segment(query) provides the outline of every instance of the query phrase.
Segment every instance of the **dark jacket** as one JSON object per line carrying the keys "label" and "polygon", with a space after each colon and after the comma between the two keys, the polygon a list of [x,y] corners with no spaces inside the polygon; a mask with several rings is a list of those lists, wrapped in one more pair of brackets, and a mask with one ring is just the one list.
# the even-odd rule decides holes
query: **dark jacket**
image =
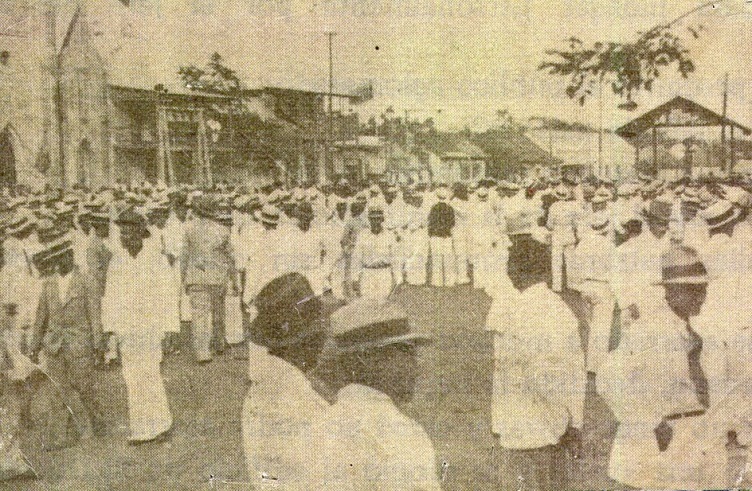
{"label": "dark jacket", "polygon": [[101,239],[95,239],[89,246],[86,251],[86,257],[88,272],[91,281],[90,286],[93,294],[103,296],[105,290],[107,270],[113,255],[111,251],[106,247]]}
{"label": "dark jacket", "polygon": [[64,350],[83,356],[91,354],[93,349],[100,346],[102,335],[101,319],[93,315],[90,289],[88,288],[84,276],[76,268],[72,273],[68,292],[62,301],[59,294],[57,277],[54,276],[45,280],[42,287],[30,347],[32,353],[37,353],[42,347],[48,355],[55,355]]}

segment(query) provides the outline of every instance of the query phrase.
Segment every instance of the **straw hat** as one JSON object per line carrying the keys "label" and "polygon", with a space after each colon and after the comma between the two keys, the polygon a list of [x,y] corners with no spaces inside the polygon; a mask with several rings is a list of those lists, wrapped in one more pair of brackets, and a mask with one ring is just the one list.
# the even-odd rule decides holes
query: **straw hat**
{"label": "straw hat", "polygon": [[705,284],[709,282],[709,277],[706,269],[699,257],[697,253],[693,248],[685,246],[677,246],[671,248],[661,255],[661,259],[662,277],[661,281],[654,283],[658,285],[681,284]]}
{"label": "straw hat", "polygon": [[706,222],[710,230],[713,230],[721,227],[737,219],[742,212],[728,200],[719,200],[701,211],[700,215]]}

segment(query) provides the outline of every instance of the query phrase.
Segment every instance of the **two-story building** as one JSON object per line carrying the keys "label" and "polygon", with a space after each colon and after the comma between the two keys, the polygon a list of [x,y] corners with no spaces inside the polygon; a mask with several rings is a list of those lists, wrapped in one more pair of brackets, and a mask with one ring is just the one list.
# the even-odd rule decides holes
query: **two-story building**
{"label": "two-story building", "polygon": [[149,76],[149,41],[134,34],[133,22],[137,21],[126,5],[117,0],[0,0],[0,53],[6,53],[0,62],[0,101],[4,109],[0,115],[0,184],[23,184],[34,187],[46,185],[68,187],[78,184],[96,188],[119,182],[140,182],[146,179],[154,181],[208,183],[213,181],[212,166],[227,158],[228,147],[216,144],[226,130],[214,120],[229,102],[227,98],[192,93],[176,84],[167,89]]}
{"label": "two-story building", "polygon": [[[157,181],[206,184],[226,179],[253,182],[255,173],[264,170],[269,178],[300,182],[320,182],[350,171],[353,153],[349,143],[357,139],[358,120],[350,105],[358,97],[334,93],[330,120],[328,93],[297,88],[263,87],[245,91],[243,109],[284,128],[284,156],[240,153],[233,110],[237,108],[229,98],[188,90],[177,77],[178,63],[161,54],[151,31],[144,24],[148,18],[135,8],[136,3],[117,0],[0,0],[0,153],[0,184],[22,184],[37,187],[47,184],[64,187],[80,184],[95,188],[121,182]],[[247,149],[256,147],[244,140]],[[250,138],[267,138],[251,133]],[[161,31],[157,38],[170,35]]]}

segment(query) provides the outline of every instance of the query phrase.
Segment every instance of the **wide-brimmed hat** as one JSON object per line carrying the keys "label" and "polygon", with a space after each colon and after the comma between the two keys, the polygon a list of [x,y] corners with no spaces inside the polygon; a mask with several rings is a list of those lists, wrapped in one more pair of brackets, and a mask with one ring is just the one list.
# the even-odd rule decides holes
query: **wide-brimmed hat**
{"label": "wide-brimmed hat", "polygon": [[638,172],[637,176],[640,181],[647,182],[651,182],[654,178],[654,176],[648,173],[642,172]]}
{"label": "wide-brimmed hat", "polygon": [[108,211],[95,211],[90,213],[90,222],[93,224],[105,224],[109,223],[110,219],[110,215]]}
{"label": "wide-brimmed hat", "polygon": [[639,190],[639,185],[631,182],[627,182],[619,186],[617,190],[617,195],[620,197],[629,197],[633,196],[637,194]]}
{"label": "wide-brimmed hat", "polygon": [[129,234],[139,236],[145,238],[150,236],[147,226],[147,220],[143,215],[132,208],[127,208],[122,212],[120,213],[115,221],[115,223],[121,227],[121,234]]}
{"label": "wide-brimmed hat", "polygon": [[699,207],[701,200],[697,188],[693,187],[687,186],[684,190],[681,197],[682,204],[688,203],[692,205],[696,205]]}
{"label": "wide-brimmed hat", "polygon": [[298,273],[289,273],[282,276],[275,278],[263,286],[255,297],[254,304],[259,312],[252,322],[251,332],[254,343],[262,345],[272,349],[278,349],[290,346],[300,342],[311,335],[324,332],[324,328],[321,319],[321,301],[315,294],[308,280],[302,275]]}
{"label": "wide-brimmed hat", "polygon": [[592,203],[598,204],[600,203],[604,203],[608,202],[612,200],[613,196],[612,192],[608,188],[601,186],[596,190],[595,194],[592,199]]}
{"label": "wide-brimmed hat", "polygon": [[61,238],[45,244],[43,249],[32,256],[32,261],[39,269],[39,267],[49,263],[66,254],[70,254],[72,251],[72,241],[65,237],[61,237]]}
{"label": "wide-brimmed hat", "polygon": [[369,201],[364,191],[359,193],[354,196],[354,203],[365,204]]}
{"label": "wide-brimmed hat", "polygon": [[671,221],[672,203],[673,202],[663,199],[658,198],[651,201],[649,205],[643,211],[644,217],[648,220],[658,221],[667,223]]}
{"label": "wide-brimmed hat", "polygon": [[571,195],[570,190],[566,185],[562,184],[561,184],[556,187],[554,191],[554,195],[556,198],[560,200],[564,200],[569,199],[570,195]]}
{"label": "wide-brimmed hat", "polygon": [[38,221],[36,230],[38,242],[44,245],[53,243],[62,239],[67,233],[65,229],[59,226],[52,220],[47,218]]}
{"label": "wide-brimmed hat", "polygon": [[270,204],[266,204],[268,205],[264,205],[261,211],[261,222],[266,224],[273,225],[278,224],[280,217],[280,212],[278,208]]}
{"label": "wide-brimmed hat", "polygon": [[416,345],[429,343],[432,339],[428,335],[414,331],[410,325],[405,309],[395,302],[361,297],[334,312],[330,319],[330,329],[331,341],[325,350],[326,355],[333,356],[383,347],[398,344],[411,344]]}
{"label": "wide-brimmed hat", "polygon": [[35,226],[36,222],[34,215],[29,210],[17,210],[8,221],[6,232],[9,234],[14,234],[19,233]]}
{"label": "wide-brimmed hat", "polygon": [[700,215],[706,222],[710,231],[721,227],[737,219],[742,212],[728,200],[723,199],[717,201],[703,210]]}
{"label": "wide-brimmed hat", "polygon": [[710,278],[705,267],[695,249],[682,245],[678,245],[670,248],[661,255],[661,262],[662,280],[653,284],[657,285],[682,284],[705,284],[709,282]]}
{"label": "wide-brimmed hat", "polygon": [[384,217],[384,212],[383,208],[380,204],[376,203],[369,205],[368,212],[368,217],[371,218],[375,218]]}
{"label": "wide-brimmed hat", "polygon": [[752,202],[750,194],[746,191],[740,187],[736,186],[722,186],[723,194],[725,198],[735,205],[742,208],[748,208]]}
{"label": "wide-brimmed hat", "polygon": [[608,232],[608,227],[611,221],[609,212],[605,211],[602,211],[591,214],[588,220],[588,224],[593,231],[600,234],[604,234]]}
{"label": "wide-brimmed hat", "polygon": [[711,206],[720,199],[717,195],[711,192],[707,187],[702,187],[698,192],[698,196],[700,200],[700,208],[705,209]]}

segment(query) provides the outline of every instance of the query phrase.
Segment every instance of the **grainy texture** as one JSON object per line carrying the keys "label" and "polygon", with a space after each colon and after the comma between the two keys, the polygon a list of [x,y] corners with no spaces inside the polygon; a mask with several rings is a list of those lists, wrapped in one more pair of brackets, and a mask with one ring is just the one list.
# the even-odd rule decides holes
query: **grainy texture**
{"label": "grainy texture", "polygon": [[[172,440],[165,444],[150,444],[134,447],[127,446],[127,420],[124,382],[118,371],[97,372],[97,390],[107,420],[112,421],[108,437],[52,453],[39,449],[39,436],[33,432],[24,439],[23,450],[38,472],[44,476],[41,482],[0,483],[0,490],[126,490],[135,489],[160,490],[206,489],[212,474],[217,480],[216,489],[244,489],[220,481],[247,482],[247,476],[242,452],[240,418],[248,362],[222,356],[207,366],[196,366],[182,353],[167,357],[163,364],[163,372],[175,423]],[[490,423],[491,377],[491,353],[490,336],[483,328],[490,301],[486,295],[469,287],[441,288],[408,287],[398,291],[397,298],[408,311],[412,320],[435,335],[435,344],[421,352],[418,385],[415,400],[402,408],[425,428],[435,445],[439,467],[446,461],[444,490],[474,490],[493,489]],[[603,489],[618,487],[606,474],[610,445],[615,429],[613,417],[604,402],[594,394],[591,382],[586,400],[583,459],[572,466],[579,466],[578,472],[570,472],[572,489]]]}

